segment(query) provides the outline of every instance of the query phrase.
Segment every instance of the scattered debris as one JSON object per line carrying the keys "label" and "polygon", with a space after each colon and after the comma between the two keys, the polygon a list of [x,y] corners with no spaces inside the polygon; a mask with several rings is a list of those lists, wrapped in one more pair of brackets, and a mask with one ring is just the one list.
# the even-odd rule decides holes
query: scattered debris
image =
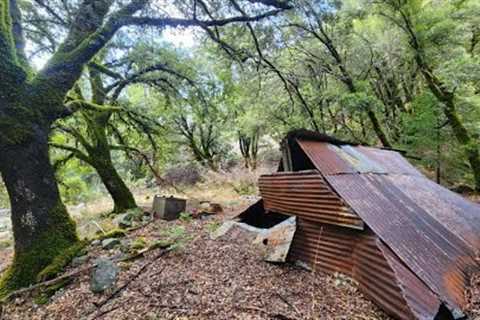
{"label": "scattered debris", "polygon": [[469,319],[475,320],[480,319],[480,272],[473,275],[471,281],[471,285],[468,289],[466,294],[468,303],[466,309],[466,313],[469,317]]}
{"label": "scattered debris", "polygon": [[117,279],[119,269],[114,262],[109,259],[105,258],[97,258],[94,263],[96,266],[92,271],[90,285],[90,290],[95,293],[99,293],[104,291],[113,287]]}
{"label": "scattered debris", "polygon": [[217,203],[207,202],[202,202],[200,205],[199,211],[198,214],[201,215],[213,215],[218,214],[223,212],[223,209],[221,205]]}

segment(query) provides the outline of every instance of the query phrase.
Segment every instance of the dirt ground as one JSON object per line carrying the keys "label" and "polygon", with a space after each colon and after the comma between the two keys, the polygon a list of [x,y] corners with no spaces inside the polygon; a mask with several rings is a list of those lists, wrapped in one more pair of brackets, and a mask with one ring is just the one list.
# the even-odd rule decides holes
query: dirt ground
{"label": "dirt ground", "polygon": [[[332,276],[307,271],[288,264],[277,265],[264,262],[253,247],[241,239],[211,240],[210,233],[214,226],[218,226],[221,218],[213,217],[209,219],[171,222],[157,221],[127,237],[133,240],[140,236],[149,242],[159,237],[163,229],[175,227],[184,227],[189,238],[184,248],[157,257],[161,249],[149,252],[146,257],[130,263],[122,263],[120,276],[116,288],[121,287],[146,264],[152,262],[141,274],[116,296],[102,306],[97,308],[112,293],[94,294],[89,290],[89,272],[77,277],[71,284],[59,291],[45,305],[36,305],[30,297],[20,297],[4,307],[2,319],[191,319],[389,319],[386,315],[360,293],[353,281],[340,275]],[[90,261],[101,255],[113,256],[119,253],[115,250],[108,252],[95,248],[89,252]]]}

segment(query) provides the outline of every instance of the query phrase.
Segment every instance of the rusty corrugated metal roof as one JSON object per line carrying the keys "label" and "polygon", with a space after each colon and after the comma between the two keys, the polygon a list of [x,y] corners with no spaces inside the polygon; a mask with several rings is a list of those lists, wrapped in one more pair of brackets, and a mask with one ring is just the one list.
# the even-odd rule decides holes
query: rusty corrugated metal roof
{"label": "rusty corrugated metal roof", "polygon": [[[288,145],[305,155],[291,157],[299,163],[291,168],[297,170],[311,169],[312,165],[319,171],[297,172],[286,172],[265,176],[260,179],[260,188],[266,211],[287,213],[298,216],[297,227],[289,257],[294,260],[301,260],[325,272],[341,272],[351,276],[359,282],[360,289],[369,296],[390,314],[400,319],[433,319],[449,310],[454,314],[466,305],[464,294],[471,270],[480,268],[474,258],[480,247],[480,206],[470,202],[426,178],[398,153],[394,151],[355,145],[319,134],[301,130],[287,136]],[[343,218],[347,211],[350,221],[345,225]],[[353,228],[361,222],[363,230]]]}
{"label": "rusty corrugated metal roof", "polygon": [[430,289],[451,307],[458,308],[465,305],[464,290],[467,284],[470,270],[477,267],[474,256],[480,242],[480,207],[454,194],[450,191],[428,180],[396,152],[358,146],[332,146],[327,143],[297,140],[300,145],[312,162],[318,168],[332,188],[349,205],[392,251],[407,268],[411,271]]}
{"label": "rusty corrugated metal roof", "polygon": [[425,178],[421,178],[410,176],[397,176],[386,176],[390,183],[394,185],[399,189],[414,202],[458,237],[461,239],[474,251],[480,250],[480,205],[472,202],[467,201],[461,196]]}
{"label": "rusty corrugated metal roof", "polygon": [[417,170],[397,152],[393,151],[362,146],[340,145],[334,145],[320,142],[297,139],[297,141],[303,150],[322,174],[337,174],[360,173],[393,174],[398,174],[418,176],[424,176]]}
{"label": "rusty corrugated metal roof", "polygon": [[319,171],[323,174],[357,173],[357,171],[339,155],[334,151],[334,145],[332,145],[315,141],[297,140],[304,151]]}
{"label": "rusty corrugated metal roof", "polygon": [[[430,289],[456,307],[464,305],[464,289],[468,279],[465,272],[476,264],[468,247],[457,237],[393,185],[383,176],[368,174],[356,175],[336,175],[326,176],[327,180],[332,186],[365,222],[418,277],[427,284]],[[444,279],[448,275],[449,279]]]}
{"label": "rusty corrugated metal roof", "polygon": [[331,189],[317,170],[307,170],[309,171],[289,172],[283,172],[267,175],[262,175],[259,180],[259,187],[264,202],[263,204],[266,210],[287,214],[293,214],[311,221],[344,226],[363,230],[364,224],[360,217],[351,210]]}
{"label": "rusty corrugated metal roof", "polygon": [[361,231],[310,222],[299,217],[297,224],[297,229],[292,246],[289,259],[293,261],[302,261],[314,270],[330,273],[340,272],[349,275],[357,281],[361,290],[388,313],[399,319],[433,319],[440,308],[441,302],[409,269],[405,267],[371,230]]}

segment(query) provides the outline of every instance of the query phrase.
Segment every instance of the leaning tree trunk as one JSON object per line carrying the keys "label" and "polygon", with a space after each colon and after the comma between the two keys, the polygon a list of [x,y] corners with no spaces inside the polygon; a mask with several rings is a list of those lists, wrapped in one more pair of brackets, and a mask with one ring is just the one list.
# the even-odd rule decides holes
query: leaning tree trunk
{"label": "leaning tree trunk", "polygon": [[70,218],[61,200],[48,153],[48,128],[33,125],[31,134],[28,139],[19,144],[0,146],[0,170],[8,192],[11,204],[11,215],[15,245],[15,253],[12,265],[4,275],[2,279],[0,296],[12,290],[29,285],[37,280],[37,275],[59,254],[79,241],[75,229],[75,224]]}
{"label": "leaning tree trunk", "polygon": [[113,200],[114,204],[113,213],[119,213],[124,212],[129,209],[132,209],[137,207],[134,197],[118,173],[114,166],[109,153],[109,150],[101,150],[104,152],[100,152],[94,156],[94,160],[92,163]]}

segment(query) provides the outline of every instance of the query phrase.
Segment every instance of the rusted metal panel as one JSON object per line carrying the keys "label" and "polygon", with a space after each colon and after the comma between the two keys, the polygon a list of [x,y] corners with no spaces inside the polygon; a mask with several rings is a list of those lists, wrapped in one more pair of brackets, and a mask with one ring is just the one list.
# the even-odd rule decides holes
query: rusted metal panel
{"label": "rusted metal panel", "polygon": [[397,259],[393,262],[386,258],[380,239],[370,230],[360,231],[322,224],[313,223],[300,218],[297,222],[297,232],[294,239],[289,257],[291,261],[300,260],[307,264],[313,271],[330,273],[341,272],[355,279],[359,284],[359,289],[389,314],[398,319],[433,319],[436,314],[441,303],[429,289]]}
{"label": "rusted metal panel", "polygon": [[302,149],[307,155],[319,171],[324,174],[354,173],[358,172],[340,156],[336,153],[334,148],[335,146],[315,141],[297,140]]}
{"label": "rusted metal panel", "polygon": [[297,140],[302,149],[321,173],[327,175],[354,173],[398,174],[418,176],[424,176],[419,172],[397,152],[393,151],[362,146],[357,146],[345,145],[337,146],[316,141]]}
{"label": "rusted metal panel", "polygon": [[447,302],[451,306],[457,307],[465,305],[464,289],[468,279],[468,270],[477,265],[476,264],[468,247],[457,237],[409,198],[383,176],[370,174],[360,175],[339,175],[325,176],[330,184],[366,223],[392,250],[407,267],[411,270],[434,292]]}
{"label": "rusted metal panel", "polygon": [[392,269],[399,284],[402,290],[402,294],[405,300],[417,319],[432,319],[432,315],[436,315],[439,310],[442,303],[434,293],[426,287],[426,285],[408,269],[388,247],[379,240],[377,240],[377,246],[382,252],[386,260]]}
{"label": "rusted metal panel", "polygon": [[364,225],[361,219],[350,209],[345,204],[330,188],[316,169],[307,171],[291,172],[285,172],[261,176],[259,182],[260,192],[263,198],[265,210],[289,214],[293,214],[311,221],[344,226],[350,228],[363,229]]}
{"label": "rusted metal panel", "polygon": [[469,246],[472,251],[476,251],[480,250],[480,205],[467,201],[459,195],[425,178],[410,176],[387,176],[388,181],[394,185],[404,193],[425,211],[447,228],[451,232],[461,239]]}
{"label": "rusted metal panel", "polygon": [[[409,175],[423,177],[423,175],[411,164],[402,156],[397,152],[389,150],[375,148],[363,146],[356,146],[358,147],[353,147],[355,150],[365,155],[370,161],[374,161],[379,166],[383,168],[387,174],[396,174]],[[381,172],[373,172],[376,173],[383,173]],[[368,172],[362,172],[365,173],[370,173]]]}
{"label": "rusted metal panel", "polygon": [[[307,176],[290,172],[261,178],[260,188],[267,210],[298,215],[297,229],[290,253],[290,258],[305,261],[315,270],[346,273],[358,281],[362,290],[389,313],[400,319],[434,319],[440,313],[452,311],[454,315],[465,303],[464,292],[472,270],[478,270],[479,266],[474,259],[480,248],[480,206],[472,203],[427,179],[397,152],[388,150],[352,145],[309,132],[287,136],[288,140],[298,143],[300,150],[295,143],[295,152],[303,151],[311,161],[300,161],[301,157],[291,157],[302,162],[292,168],[315,167],[320,172]],[[351,226],[363,221],[363,230],[356,230]]]}

